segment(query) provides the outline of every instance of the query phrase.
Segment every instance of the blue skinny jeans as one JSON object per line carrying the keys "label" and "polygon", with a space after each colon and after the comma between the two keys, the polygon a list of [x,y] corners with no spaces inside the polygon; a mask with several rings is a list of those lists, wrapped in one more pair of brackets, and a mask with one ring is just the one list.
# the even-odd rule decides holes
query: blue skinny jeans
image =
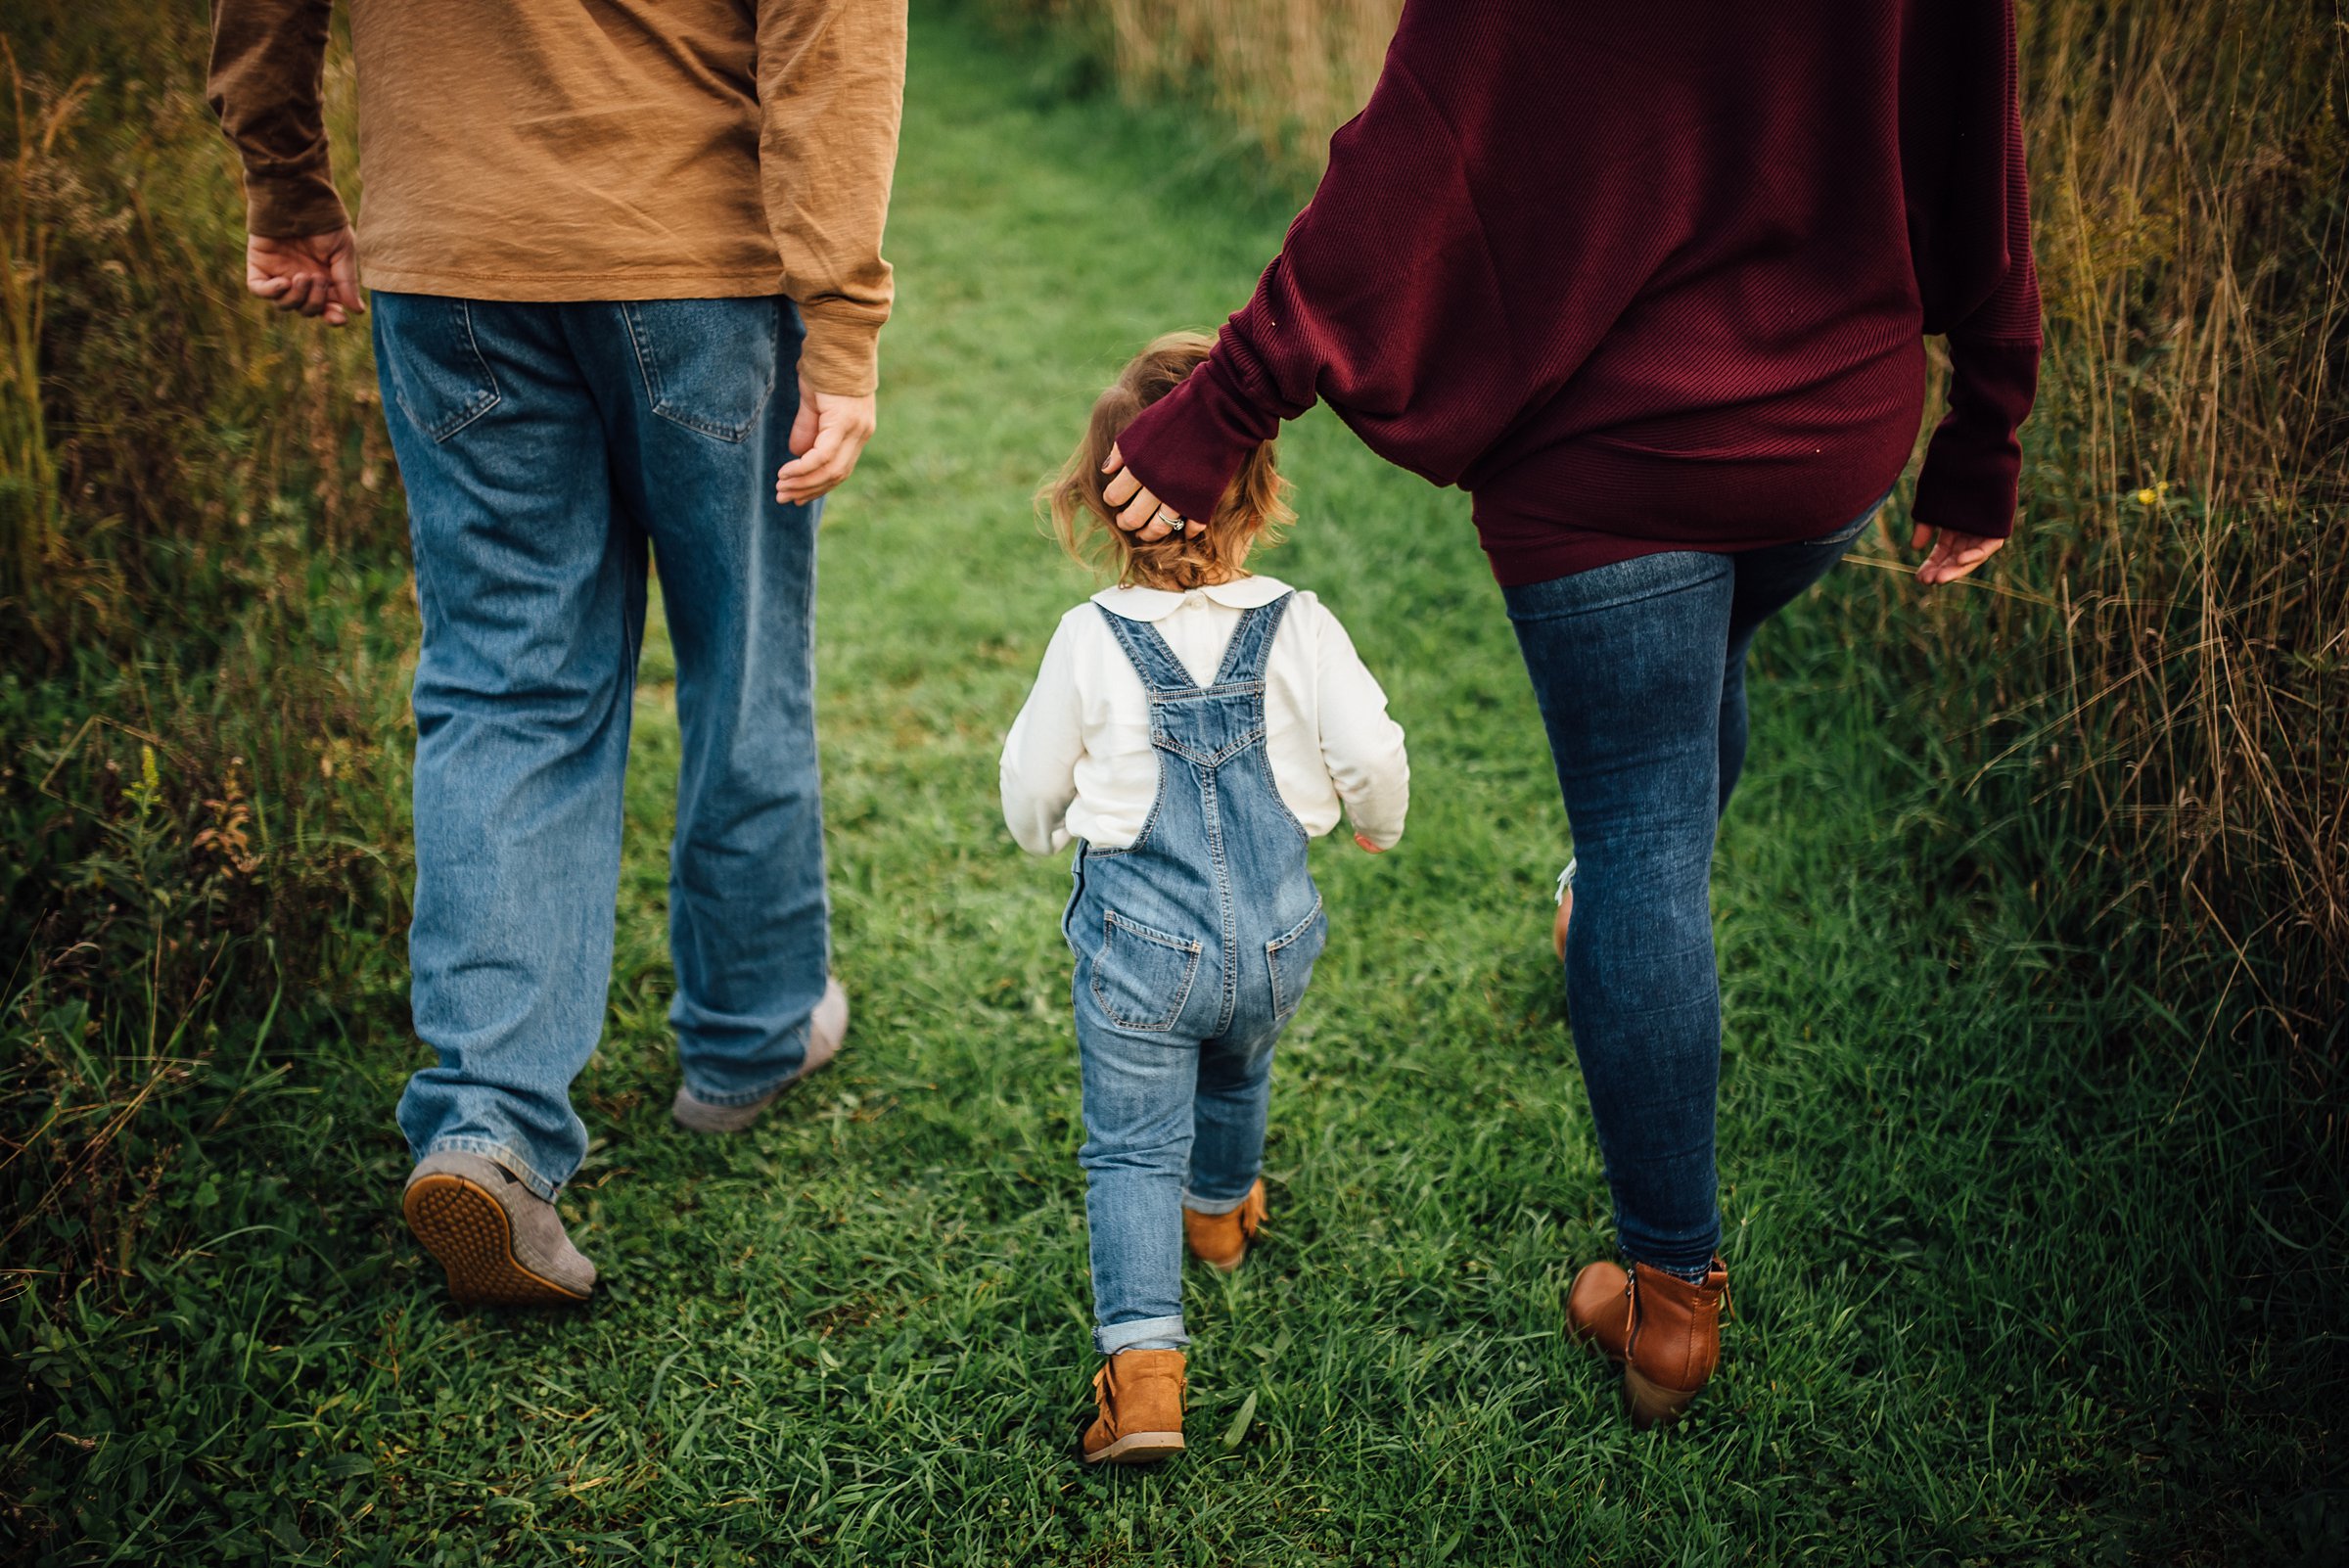
{"label": "blue skinny jeans", "polygon": [[1611,1191],[1619,1246],[1627,1259],[1684,1275],[1701,1272],[1718,1248],[1721,1231],[1715,1154],[1722,1019],[1708,888],[1717,827],[1744,763],[1748,732],[1744,662],[1759,625],[1832,569],[1877,509],[1819,539],[1739,553],[1666,551],[1503,591],[1543,719],[1575,844],[1574,903],[1564,968],[1572,1032]]}

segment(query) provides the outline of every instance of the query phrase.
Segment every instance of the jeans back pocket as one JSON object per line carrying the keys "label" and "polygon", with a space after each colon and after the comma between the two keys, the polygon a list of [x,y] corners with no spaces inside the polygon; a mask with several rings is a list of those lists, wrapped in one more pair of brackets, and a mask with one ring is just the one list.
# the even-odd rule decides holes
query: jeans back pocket
{"label": "jeans back pocket", "polygon": [[1307,991],[1316,959],[1326,945],[1327,924],[1323,903],[1316,893],[1313,908],[1304,920],[1266,945],[1275,1021],[1285,1021],[1296,1009]]}
{"label": "jeans back pocket", "polygon": [[476,338],[472,302],[462,299],[379,292],[373,295],[377,353],[387,391],[412,426],[436,444],[444,441],[501,401],[501,392]]}
{"label": "jeans back pocket", "polygon": [[648,300],[625,303],[622,308],[653,414],[670,422],[728,443],[741,442],[758,423],[775,388],[781,356],[780,342],[787,311],[781,299],[764,297]]}
{"label": "jeans back pocket", "polygon": [[1148,928],[1111,911],[1105,911],[1103,945],[1089,963],[1092,995],[1110,1021],[1122,1029],[1145,1034],[1172,1031],[1183,1008],[1201,960],[1202,944]]}

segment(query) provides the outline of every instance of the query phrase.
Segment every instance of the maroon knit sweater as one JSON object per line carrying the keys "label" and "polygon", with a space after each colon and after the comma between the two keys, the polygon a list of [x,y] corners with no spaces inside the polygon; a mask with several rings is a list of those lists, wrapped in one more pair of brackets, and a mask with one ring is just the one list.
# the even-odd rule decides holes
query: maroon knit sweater
{"label": "maroon knit sweater", "polygon": [[1923,334],[1947,334],[1955,372],[1949,414],[1934,434],[1916,489],[1917,520],[1981,536],[2011,530],[2020,456],[2014,434],[2034,396],[2041,335],[2017,102],[2012,0],[1706,0],[1624,5],[1592,0],[1409,0],[1368,107],[1335,135],[1319,189],[1205,365],[1125,431],[1120,444],[1137,478],[1183,515],[1209,517],[1248,449],[1322,399],[1378,454],[1436,483],[1469,489],[1482,540],[1502,584],[1535,581],[1663,549],[1738,550],[1817,536],[1851,519],[1894,483],[1910,455],[1923,415]]}

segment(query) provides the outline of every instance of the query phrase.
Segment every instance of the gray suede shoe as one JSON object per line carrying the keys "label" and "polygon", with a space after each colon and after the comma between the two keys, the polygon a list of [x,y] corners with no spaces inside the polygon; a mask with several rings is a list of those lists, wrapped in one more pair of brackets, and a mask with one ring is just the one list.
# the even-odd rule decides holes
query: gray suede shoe
{"label": "gray suede shoe", "polygon": [[800,1072],[791,1080],[757,1100],[741,1105],[719,1105],[701,1099],[681,1084],[672,1102],[672,1121],[685,1130],[709,1133],[727,1133],[745,1130],[783,1091],[827,1064],[839,1051],[849,1026],[849,1001],[836,979],[828,979],[826,989],[810,1019],[806,1058]]}
{"label": "gray suede shoe", "polygon": [[594,1266],[572,1245],[553,1204],[540,1198],[496,1163],[476,1154],[446,1151],[430,1154],[413,1169],[403,1193],[403,1217],[418,1240],[443,1267],[452,1298],[464,1305],[527,1306],[571,1305],[586,1301],[598,1277]]}

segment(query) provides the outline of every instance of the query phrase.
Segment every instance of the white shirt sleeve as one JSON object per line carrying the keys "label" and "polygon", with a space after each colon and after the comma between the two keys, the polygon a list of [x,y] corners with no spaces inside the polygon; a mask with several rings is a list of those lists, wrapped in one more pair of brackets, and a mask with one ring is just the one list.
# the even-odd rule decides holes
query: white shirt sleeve
{"label": "white shirt sleeve", "polygon": [[1074,770],[1084,750],[1071,622],[1065,617],[1046,649],[1036,683],[1006,739],[998,772],[1005,822],[1021,848],[1033,853],[1050,854],[1066,847],[1071,838],[1064,821],[1077,793]]}
{"label": "white shirt sleeve", "polygon": [[1316,655],[1317,703],[1324,763],[1356,831],[1380,850],[1390,849],[1403,836],[1408,805],[1409,773],[1404,731],[1387,713],[1387,697],[1357,653],[1342,623],[1315,600],[1320,612]]}

